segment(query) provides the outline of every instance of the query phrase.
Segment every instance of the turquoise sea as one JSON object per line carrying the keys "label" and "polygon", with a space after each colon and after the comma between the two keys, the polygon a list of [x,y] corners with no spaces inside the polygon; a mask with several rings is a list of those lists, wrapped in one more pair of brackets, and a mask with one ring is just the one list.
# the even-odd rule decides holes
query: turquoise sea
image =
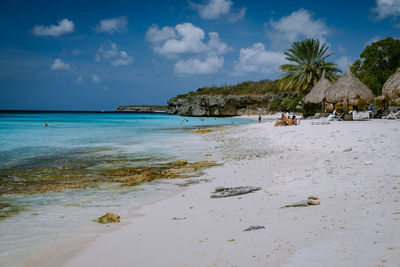
{"label": "turquoise sea", "polygon": [[[104,226],[91,221],[107,212],[117,212],[126,223],[137,208],[177,193],[181,188],[176,180],[158,180],[135,186],[117,186],[105,182],[104,173],[109,170],[157,165],[183,159],[192,162],[206,160],[217,160],[215,144],[205,141],[203,136],[195,133],[195,129],[249,123],[248,120],[233,118],[193,118],[162,114],[102,113],[0,113],[0,266],[20,266],[47,255],[53,255],[55,250],[65,246],[89,240],[104,230]],[[80,184],[80,179],[86,179],[84,184]]]}

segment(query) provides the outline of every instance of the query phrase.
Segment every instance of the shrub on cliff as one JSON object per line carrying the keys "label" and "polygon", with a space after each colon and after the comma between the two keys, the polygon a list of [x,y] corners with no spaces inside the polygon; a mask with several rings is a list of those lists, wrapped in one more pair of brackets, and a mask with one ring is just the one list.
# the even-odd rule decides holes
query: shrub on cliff
{"label": "shrub on cliff", "polygon": [[186,94],[177,95],[177,96],[171,99],[172,100],[194,96],[199,95],[243,95],[250,94],[263,95],[267,94],[278,93],[279,91],[276,81],[267,80],[257,81],[258,82],[251,81],[247,81],[234,85],[213,86],[209,87],[205,87],[197,89],[197,91],[193,91]]}

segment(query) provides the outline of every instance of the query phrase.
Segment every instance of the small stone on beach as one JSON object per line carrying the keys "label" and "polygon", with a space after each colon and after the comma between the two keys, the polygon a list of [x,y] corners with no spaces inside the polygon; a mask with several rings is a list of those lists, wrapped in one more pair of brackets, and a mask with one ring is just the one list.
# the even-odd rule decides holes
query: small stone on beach
{"label": "small stone on beach", "polygon": [[312,199],[308,201],[308,205],[320,205],[320,201],[318,200],[314,200]]}

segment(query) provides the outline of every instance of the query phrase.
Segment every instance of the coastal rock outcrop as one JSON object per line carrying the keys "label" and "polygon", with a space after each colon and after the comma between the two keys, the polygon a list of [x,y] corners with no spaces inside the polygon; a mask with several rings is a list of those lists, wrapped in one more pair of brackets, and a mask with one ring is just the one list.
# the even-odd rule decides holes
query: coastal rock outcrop
{"label": "coastal rock outcrop", "polygon": [[168,112],[172,114],[176,114],[184,116],[232,116],[250,114],[267,113],[270,109],[270,102],[278,97],[278,95],[270,95],[227,95],[226,96],[220,95],[198,95],[181,98],[171,98],[168,102]]}
{"label": "coastal rock outcrop", "polygon": [[168,111],[168,106],[158,105],[128,105],[126,106],[118,106],[115,112],[138,113],[167,113]]}

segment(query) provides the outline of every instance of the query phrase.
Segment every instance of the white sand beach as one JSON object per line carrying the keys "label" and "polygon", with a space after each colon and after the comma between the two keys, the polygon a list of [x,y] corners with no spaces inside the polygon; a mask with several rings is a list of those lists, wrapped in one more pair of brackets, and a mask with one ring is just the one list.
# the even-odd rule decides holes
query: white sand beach
{"label": "white sand beach", "polygon": [[[259,124],[242,125],[206,134],[203,138],[219,141],[224,164],[207,170],[200,178],[208,181],[189,186],[183,193],[141,208],[132,220],[120,219],[125,224],[116,231],[105,233],[83,248],[69,251],[51,262],[49,266],[360,266],[399,266],[400,260],[400,123],[393,120],[375,120],[355,122],[332,122],[328,125],[311,125],[310,121],[303,120],[299,126],[273,127],[273,121],[265,121]],[[239,196],[220,198],[209,198],[217,186],[231,187],[238,186],[260,186],[261,190]],[[320,205],[301,207],[280,207],[307,199],[311,195],[319,197]],[[263,230],[243,231],[250,226],[265,226]]]}

